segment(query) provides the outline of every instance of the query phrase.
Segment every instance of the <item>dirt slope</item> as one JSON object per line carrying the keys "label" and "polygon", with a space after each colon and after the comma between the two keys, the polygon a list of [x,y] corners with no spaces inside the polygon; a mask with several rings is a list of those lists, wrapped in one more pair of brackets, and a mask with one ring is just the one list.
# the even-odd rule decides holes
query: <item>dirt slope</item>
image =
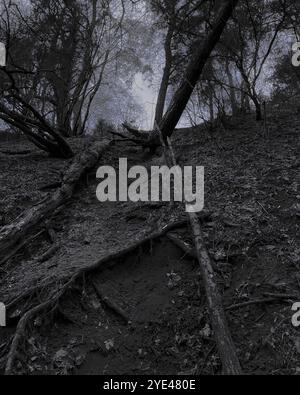
{"label": "dirt slope", "polygon": [[[87,277],[68,293],[61,302],[58,313],[40,318],[30,328],[28,340],[23,346],[29,357],[17,367],[20,372],[61,374],[68,373],[97,374],[101,373],[122,374],[178,373],[207,374],[218,373],[220,368],[206,310],[205,298],[197,266],[168,241],[162,239],[144,247],[120,261],[110,269],[100,270]],[[208,247],[218,266],[220,286],[224,294],[225,306],[266,298],[266,294],[291,294],[300,295],[300,256],[299,233],[300,197],[299,189],[299,139],[300,119],[291,111],[273,112],[269,139],[264,139],[252,115],[231,119],[227,131],[220,131],[212,135],[201,128],[176,132],[173,142],[182,164],[204,165],[206,173],[206,209],[212,213],[211,219],[203,225]],[[180,206],[149,207],[142,204],[124,203],[98,203],[95,195],[97,183],[94,171],[83,181],[71,202],[46,225],[60,247],[54,256],[42,263],[35,259],[52,246],[48,231],[42,234],[1,269],[0,300],[7,303],[27,289],[50,283],[38,297],[42,299],[74,271],[155,231],[173,219],[181,218],[184,214]],[[245,373],[296,374],[300,372],[299,334],[291,324],[291,308],[293,301],[279,298],[277,302],[257,304],[228,312],[229,322]],[[1,176],[0,215],[4,224],[43,197],[41,187],[57,182],[68,162],[50,159],[39,152],[21,156],[0,155]],[[148,161],[143,152],[119,145],[112,147],[101,164],[117,164],[118,157],[128,157],[130,164],[155,164],[155,160]],[[129,316],[131,323],[127,326],[118,315],[99,300],[92,281]],[[0,343],[0,358],[14,329],[13,320]],[[15,312],[17,316],[37,300],[29,300]],[[74,140],[74,149],[80,149],[84,141]],[[189,231],[185,229],[181,235],[189,242]],[[1,143],[1,148],[10,149],[13,143]],[[27,148],[27,143],[20,141],[20,148]]]}

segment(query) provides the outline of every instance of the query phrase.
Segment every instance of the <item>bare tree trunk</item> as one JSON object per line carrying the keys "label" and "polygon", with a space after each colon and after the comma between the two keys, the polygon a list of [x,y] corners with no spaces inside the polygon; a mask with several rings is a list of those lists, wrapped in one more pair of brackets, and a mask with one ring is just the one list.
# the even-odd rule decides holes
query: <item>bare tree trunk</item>
{"label": "bare tree trunk", "polygon": [[73,125],[72,130],[73,128],[73,134],[77,136],[78,135],[79,135],[82,130],[83,126],[82,113],[82,107],[80,101],[77,101],[75,105],[74,104],[73,115]]}
{"label": "bare tree trunk", "polygon": [[171,47],[173,34],[174,32],[174,28],[172,24],[169,27],[166,39],[164,49],[165,47],[165,65],[164,70],[157,101],[155,115],[155,119],[154,130],[156,124],[160,124],[162,120],[164,113],[165,105],[169,84],[172,65],[172,51]]}
{"label": "bare tree trunk", "polygon": [[214,120],[214,103],[213,98],[214,100],[212,86],[210,86],[209,91],[209,103],[210,119],[211,124]]}
{"label": "bare tree trunk", "polygon": [[251,98],[255,106],[256,112],[256,120],[258,121],[262,121],[263,119],[261,103],[260,103],[257,95],[254,91],[251,97]]}
{"label": "bare tree trunk", "polygon": [[249,96],[246,92],[247,87],[244,81],[242,81],[241,88],[241,110],[245,113],[249,113],[250,111],[250,100]]}
{"label": "bare tree trunk", "polygon": [[252,101],[255,107],[256,113],[256,120],[258,121],[262,121],[263,119],[261,104],[257,93],[255,89],[255,83],[253,86],[250,81],[247,74],[244,69],[242,65],[238,65],[239,70],[244,81],[246,89],[246,91],[249,97]]}
{"label": "bare tree trunk", "polygon": [[230,97],[231,106],[232,110],[232,114],[235,115],[237,112],[238,108],[235,90],[234,85],[233,77],[230,68],[230,63],[227,57],[226,62],[226,73],[228,78],[230,93],[229,91]]}
{"label": "bare tree trunk", "polygon": [[68,101],[64,104],[61,104],[57,109],[57,127],[59,131],[63,136],[67,137],[71,137],[73,133],[72,134],[72,130],[70,116],[67,106]]}

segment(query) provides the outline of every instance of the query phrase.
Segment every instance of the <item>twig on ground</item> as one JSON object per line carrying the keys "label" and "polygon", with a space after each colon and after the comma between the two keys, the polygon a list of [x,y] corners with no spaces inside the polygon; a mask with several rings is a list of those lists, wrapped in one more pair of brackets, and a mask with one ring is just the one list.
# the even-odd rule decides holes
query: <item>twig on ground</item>
{"label": "twig on ground", "polygon": [[266,292],[265,294],[264,292],[264,296],[280,299],[287,299],[296,300],[300,300],[300,295],[293,294],[277,293],[270,293]]}
{"label": "twig on ground", "polygon": [[264,293],[265,298],[260,299],[256,299],[249,301],[236,304],[230,306],[226,308],[226,311],[230,311],[249,306],[253,305],[262,304],[275,303],[279,303],[281,299],[282,301],[295,300],[299,300],[300,296],[299,296],[292,294],[282,294],[268,293]]}
{"label": "twig on ground", "polygon": [[232,305],[226,308],[225,310],[228,311],[238,310],[238,309],[254,305],[263,304],[267,304],[277,302],[278,304],[279,300],[278,298],[264,298],[262,299],[257,299],[250,301],[239,303]]}

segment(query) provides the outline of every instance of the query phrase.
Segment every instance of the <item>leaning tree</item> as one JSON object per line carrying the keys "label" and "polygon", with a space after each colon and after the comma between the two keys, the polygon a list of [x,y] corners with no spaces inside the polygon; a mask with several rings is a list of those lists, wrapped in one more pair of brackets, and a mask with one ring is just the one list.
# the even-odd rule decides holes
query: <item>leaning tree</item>
{"label": "leaning tree", "polygon": [[209,33],[204,41],[196,45],[189,62],[183,75],[182,80],[174,94],[170,104],[161,122],[157,124],[153,131],[149,132],[142,132],[134,129],[125,123],[124,126],[131,135],[131,140],[136,143],[154,150],[161,145],[162,138],[167,143],[168,139],[173,133],[191,97],[200,78],[204,68],[214,49],[219,41],[227,23],[231,16],[239,0],[227,0],[224,5],[220,9]]}

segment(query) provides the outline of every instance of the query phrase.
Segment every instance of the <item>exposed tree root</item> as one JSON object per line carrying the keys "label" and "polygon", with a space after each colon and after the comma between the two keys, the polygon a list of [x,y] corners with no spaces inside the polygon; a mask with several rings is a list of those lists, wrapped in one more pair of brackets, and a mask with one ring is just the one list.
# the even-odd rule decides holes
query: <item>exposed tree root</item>
{"label": "exposed tree root", "polygon": [[[61,298],[70,287],[82,276],[104,267],[106,263],[112,262],[117,260],[136,250],[137,248],[146,243],[166,235],[170,231],[177,228],[188,225],[186,220],[178,220],[170,223],[161,229],[140,240],[137,240],[127,247],[116,252],[112,253],[93,263],[89,266],[79,269],[71,278],[65,279],[67,281],[58,292],[48,300],[36,306],[24,314],[18,323],[7,359],[5,374],[8,375],[13,375],[13,370],[18,353],[18,349],[23,337],[25,336],[26,328],[31,321],[40,313],[53,309],[58,303]],[[24,295],[18,298],[9,305],[9,307],[15,306],[16,302],[24,299]],[[36,290],[27,291],[29,296],[33,294]]]}
{"label": "exposed tree root", "polygon": [[53,281],[48,283],[45,282],[42,284],[38,286],[28,289],[24,292],[8,303],[7,302],[6,307],[7,311],[11,311],[13,309],[22,301],[31,297],[40,292],[44,289],[51,287],[53,285]]}
{"label": "exposed tree root", "polygon": [[119,134],[120,137],[126,138],[138,145],[144,148],[149,148],[154,152],[160,145],[161,147],[161,143],[159,135],[155,130],[151,131],[140,131],[135,129],[128,125],[128,124],[125,123],[122,125],[127,132],[128,132],[130,136],[134,136],[132,137],[124,136]]}
{"label": "exposed tree root", "polygon": [[62,185],[61,181],[57,181],[57,182],[52,183],[44,186],[39,189],[40,190],[38,191],[45,192],[56,189],[60,188]]}
{"label": "exposed tree root", "polygon": [[[166,236],[171,242],[179,248],[188,256],[196,260],[198,259],[196,250],[192,246],[187,243],[181,238],[176,234],[174,233],[169,232]],[[213,268],[217,273],[219,270],[215,262],[212,262]]]}
{"label": "exposed tree root", "polygon": [[56,253],[60,248],[61,247],[60,244],[55,244],[52,246],[40,256],[35,259],[35,262],[42,263],[44,263],[51,259]]}
{"label": "exposed tree root", "polygon": [[197,255],[196,250],[192,247],[176,234],[174,233],[169,232],[167,235],[167,238],[175,245],[179,248],[188,256],[192,258],[197,259]]}
{"label": "exposed tree root", "polygon": [[114,301],[103,293],[100,288],[96,283],[95,281],[92,281],[93,286],[101,302],[104,304],[118,316],[121,317],[123,321],[127,324],[130,322],[130,318],[128,316],[123,310],[123,309],[118,306]]}
{"label": "exposed tree root", "polygon": [[14,364],[18,354],[18,349],[21,341],[25,334],[28,323],[34,319],[39,313],[52,308],[58,302],[61,297],[69,287],[76,280],[77,276],[75,274],[62,288],[54,297],[47,301],[38,305],[25,313],[19,322],[11,345],[7,360],[5,371],[5,375],[12,375],[13,373]]}
{"label": "exposed tree root", "polygon": [[264,296],[269,297],[276,299],[291,300],[296,300],[296,301],[300,300],[300,295],[293,294],[277,293],[264,293]]}
{"label": "exposed tree root", "polygon": [[13,257],[23,248],[30,243],[36,239],[40,236],[46,231],[44,230],[42,230],[36,234],[21,241],[10,251],[0,260],[0,267],[4,265]]}
{"label": "exposed tree root", "polygon": [[4,255],[14,246],[27,235],[32,228],[38,224],[41,220],[46,218],[52,214],[54,210],[61,206],[72,196],[76,186],[82,175],[88,170],[96,165],[102,153],[110,145],[110,141],[104,140],[105,141],[97,142],[93,141],[85,150],[77,155],[70,167],[67,171],[62,181],[62,186],[52,195],[48,196],[29,210],[27,210],[23,213],[11,224],[0,229],[0,255]]}
{"label": "exposed tree root", "polygon": [[263,304],[276,303],[280,303],[280,300],[286,301],[287,299],[291,299],[289,298],[284,298],[275,297],[271,298],[266,298],[251,300],[253,301],[244,302],[232,305],[226,308],[226,311],[231,311],[250,306],[255,305]]}

